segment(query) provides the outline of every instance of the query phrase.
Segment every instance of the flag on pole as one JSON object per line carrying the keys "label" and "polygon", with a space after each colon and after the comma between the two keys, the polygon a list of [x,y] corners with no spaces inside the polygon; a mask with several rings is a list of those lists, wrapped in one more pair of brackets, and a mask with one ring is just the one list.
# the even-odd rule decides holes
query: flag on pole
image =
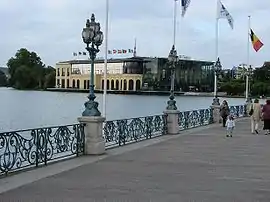
{"label": "flag on pole", "polygon": [[250,35],[252,44],[255,51],[258,52],[264,44],[259,40],[259,39],[254,33],[252,29],[250,29],[250,33],[251,31]]}
{"label": "flag on pole", "polygon": [[228,11],[225,7],[220,0],[218,0],[217,16],[217,19],[227,19],[227,20],[229,24],[232,29],[234,28],[234,21],[232,17]]}
{"label": "flag on pole", "polygon": [[181,0],[182,10],[182,16],[183,18],[185,14],[189,5],[191,0]]}

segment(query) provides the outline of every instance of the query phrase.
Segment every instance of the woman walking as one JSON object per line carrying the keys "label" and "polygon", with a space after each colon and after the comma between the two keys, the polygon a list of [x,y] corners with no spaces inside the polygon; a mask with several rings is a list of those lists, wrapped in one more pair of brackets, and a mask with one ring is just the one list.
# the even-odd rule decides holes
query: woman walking
{"label": "woman walking", "polygon": [[228,115],[230,114],[230,110],[228,104],[226,100],[224,100],[220,108],[220,115],[222,118],[223,127],[226,127],[226,123]]}
{"label": "woman walking", "polygon": [[251,104],[249,112],[249,114],[251,117],[251,133],[254,134],[254,133],[259,134],[258,127],[259,129],[259,123],[262,118],[262,111],[260,103],[259,105],[259,100],[257,99],[255,99],[253,104]]}
{"label": "woman walking", "polygon": [[263,115],[264,127],[263,129],[267,131],[266,132],[265,135],[269,135],[270,133],[270,100],[267,100],[265,105],[263,107],[262,111]]}

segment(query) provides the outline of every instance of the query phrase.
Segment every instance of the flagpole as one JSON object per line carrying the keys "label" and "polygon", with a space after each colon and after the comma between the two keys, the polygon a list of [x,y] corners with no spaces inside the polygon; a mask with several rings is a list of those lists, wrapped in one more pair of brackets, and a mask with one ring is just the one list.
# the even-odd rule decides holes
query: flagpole
{"label": "flagpole", "polygon": [[[219,56],[218,49],[219,45],[218,42],[219,44],[218,35],[218,28],[219,30],[218,24],[219,20],[218,22],[218,18],[216,18],[216,34],[215,32],[216,36],[215,51],[215,60],[216,62]],[[217,97],[217,74],[215,70],[214,81],[214,97]]]}
{"label": "flagpole", "polygon": [[[217,14],[216,19],[215,34],[215,60],[216,62],[219,56],[219,29],[219,21],[218,14],[219,16],[218,10],[220,5],[219,4],[219,0],[217,0]],[[215,70],[214,77],[214,96],[216,99],[217,95],[217,74]]]}
{"label": "flagpole", "polygon": [[251,24],[250,26],[251,20],[251,16],[248,16],[248,31],[247,46],[247,66],[246,81],[246,93],[245,91],[246,97],[246,102],[249,102],[248,98],[249,96],[249,75],[250,59],[250,50],[249,52],[250,46],[250,32]]}
{"label": "flagpole", "polygon": [[103,98],[103,116],[106,117],[106,103],[107,95],[106,97],[107,93],[107,66],[108,50],[108,29],[109,7],[109,0],[106,0],[106,14],[105,31],[105,50],[104,67],[104,81]]}
{"label": "flagpole", "polygon": [[172,23],[174,23],[173,38],[173,44],[175,47],[176,39],[176,27],[177,13],[177,1],[179,0],[175,0],[174,5],[174,22]]}

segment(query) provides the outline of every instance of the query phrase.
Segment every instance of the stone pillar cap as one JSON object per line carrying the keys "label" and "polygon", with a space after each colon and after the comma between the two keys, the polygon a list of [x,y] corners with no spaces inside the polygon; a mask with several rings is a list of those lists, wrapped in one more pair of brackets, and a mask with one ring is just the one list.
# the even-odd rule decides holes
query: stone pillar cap
{"label": "stone pillar cap", "polygon": [[179,114],[181,112],[178,110],[166,110],[162,113],[169,114]]}
{"label": "stone pillar cap", "polygon": [[107,119],[105,117],[99,116],[81,116],[83,117],[78,117],[78,121],[81,122],[103,122]]}

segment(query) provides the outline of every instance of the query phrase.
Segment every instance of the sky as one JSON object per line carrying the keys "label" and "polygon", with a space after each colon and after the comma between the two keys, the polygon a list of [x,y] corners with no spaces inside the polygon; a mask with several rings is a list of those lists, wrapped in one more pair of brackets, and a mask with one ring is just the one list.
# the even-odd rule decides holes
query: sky
{"label": "sky", "polygon": [[[8,59],[15,55],[16,51],[21,48],[26,48],[37,53],[45,64],[53,66],[60,61],[74,59],[73,52],[84,51],[85,46],[81,38],[81,33],[87,19],[94,13],[97,21],[101,23],[101,31],[105,32],[106,0],[0,0],[0,17],[1,21],[0,42],[0,66],[6,66]],[[167,57],[173,43],[173,16],[174,0],[109,0],[109,21],[108,44],[109,50],[116,49],[129,49],[134,47],[134,40],[137,39],[137,56]],[[242,63],[247,63],[248,35],[248,15],[251,15],[251,28],[264,44],[263,48],[256,53],[249,42],[250,58],[250,64],[256,67],[260,67],[266,61],[270,60],[270,37],[270,25],[267,21],[270,17],[270,0],[222,0],[222,2],[234,19],[234,30],[231,29],[226,19],[219,19],[219,55],[223,68],[227,69]],[[212,61],[216,60],[215,55],[215,31],[217,7],[217,0],[192,0],[183,19],[181,13],[180,1],[178,1],[177,12],[176,48],[179,54],[188,56],[194,59]],[[109,55],[109,58],[126,57],[133,56],[127,53],[126,55]],[[104,51],[105,47],[103,42],[98,57],[104,57]]]}

